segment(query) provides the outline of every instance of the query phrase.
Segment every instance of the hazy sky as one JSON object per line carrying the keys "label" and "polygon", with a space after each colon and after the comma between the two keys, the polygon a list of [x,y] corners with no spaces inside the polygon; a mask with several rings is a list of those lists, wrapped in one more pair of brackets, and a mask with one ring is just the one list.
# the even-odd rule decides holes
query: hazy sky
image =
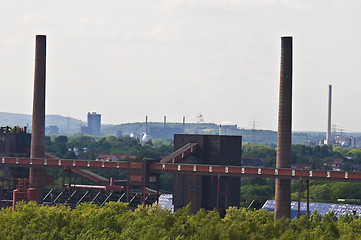
{"label": "hazy sky", "polygon": [[294,36],[293,115],[293,129],[307,131],[326,131],[328,84],[333,84],[333,124],[347,131],[361,131],[361,113],[360,109],[361,75],[361,0],[147,0],[124,1],[102,0],[51,1],[27,0],[0,0],[0,74],[2,101],[0,112],[32,113],[35,39],[36,34],[47,34],[47,114],[59,114],[85,120],[88,110],[102,113],[102,122],[115,124],[145,120],[145,114],[152,121],[162,121],[165,114],[170,122],[181,121],[184,115],[187,122],[195,122],[197,114],[202,113],[206,122],[222,123],[227,122],[237,123],[239,127],[251,128],[253,118],[258,122],[258,128],[277,130],[280,57],[280,36]]}

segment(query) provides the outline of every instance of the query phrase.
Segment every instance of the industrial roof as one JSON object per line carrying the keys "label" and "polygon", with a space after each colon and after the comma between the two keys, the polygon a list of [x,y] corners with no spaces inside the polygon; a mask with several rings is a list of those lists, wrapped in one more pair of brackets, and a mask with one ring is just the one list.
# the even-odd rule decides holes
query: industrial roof
{"label": "industrial roof", "polygon": [[162,194],[159,198],[159,203],[163,209],[170,210],[173,214],[174,210],[174,207],[172,203],[173,195],[174,194]]}
{"label": "industrial roof", "polygon": [[[309,205],[311,215],[313,211],[316,211],[323,216],[324,215],[330,211],[332,211],[336,213],[338,218],[343,214],[349,213],[352,214],[354,210],[356,211],[357,215],[361,215],[361,205],[342,204],[324,203],[320,203],[310,202]],[[296,217],[297,217],[298,206],[298,202],[296,201],[292,201],[291,204],[291,217],[292,219]],[[266,209],[270,211],[274,211],[275,207],[275,201],[273,200],[268,200],[261,209]],[[300,213],[302,214],[306,214],[307,212],[307,203],[305,202],[301,202],[300,209]]]}

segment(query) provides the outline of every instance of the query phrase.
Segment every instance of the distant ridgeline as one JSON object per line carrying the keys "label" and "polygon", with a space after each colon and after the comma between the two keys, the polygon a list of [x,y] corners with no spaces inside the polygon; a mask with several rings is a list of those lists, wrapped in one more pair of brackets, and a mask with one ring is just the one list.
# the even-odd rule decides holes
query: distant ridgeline
{"label": "distant ridgeline", "polygon": [[[220,131],[222,135],[241,135],[243,143],[277,144],[277,132],[270,130],[257,130],[238,128],[237,125],[222,125],[220,130],[219,125],[212,123],[186,123],[184,129],[184,133],[193,134],[205,134],[218,135]],[[147,134],[151,136],[152,139],[161,138],[169,138],[173,139],[173,135],[176,134],[183,133],[183,123],[167,123],[165,127],[163,122],[148,122],[148,130]],[[122,135],[124,136],[132,134],[140,137],[146,130],[146,126],[145,122],[137,122],[133,123],[129,123],[114,125],[102,126],[102,135]],[[312,146],[324,141],[326,135],[325,132],[292,132],[292,144],[303,144]],[[344,133],[345,136],[353,136],[356,140],[356,142],[361,142],[361,133]]]}
{"label": "distant ridgeline", "polygon": [[[66,117],[58,115],[46,115],[46,121],[45,119],[46,128],[49,128],[51,126],[55,126],[59,129],[59,134],[75,134],[80,132],[80,126],[86,124],[80,120],[69,117]],[[20,114],[14,113],[0,112],[0,126],[8,126],[12,127],[17,126],[22,127],[27,126],[30,132],[32,121],[32,114]]]}
{"label": "distant ridgeline", "polygon": [[[148,122],[148,130],[147,135],[154,139],[159,138],[168,138],[173,139],[173,135],[181,133],[198,134],[210,134],[212,135],[219,134],[220,130],[219,125],[212,123],[186,123],[183,130],[183,123],[175,123],[167,122],[165,127],[163,122]],[[276,144],[277,140],[277,132],[269,130],[257,130],[238,128],[237,125],[222,125],[221,130],[221,135],[241,135],[243,138],[243,143],[251,143]],[[80,120],[69,117],[66,117],[58,115],[46,115],[46,134],[54,134],[67,135],[80,134],[80,126],[87,124]],[[141,138],[142,134],[146,132],[146,126],[145,122],[135,122],[116,125],[102,125],[101,129],[101,133],[103,136],[110,135],[119,135],[128,136],[133,133],[134,136]],[[22,127],[27,126],[30,132],[31,126],[31,114],[18,114],[14,113],[0,112],[0,126],[4,127],[8,126],[12,127],[17,126]],[[325,132],[293,132],[292,139],[292,144],[299,144],[314,145],[324,140],[326,135]],[[337,133],[334,135],[348,136],[352,136],[356,139],[356,143],[361,143],[361,133]],[[49,131],[55,129],[57,131]]]}
{"label": "distant ridgeline", "polygon": [[[217,135],[221,131],[221,135],[241,135],[244,143],[270,143],[277,144],[277,132],[269,130],[254,130],[241,128],[237,128],[237,125],[222,125],[221,129],[220,131],[219,125],[212,123],[186,123],[185,126],[184,133],[193,134],[206,134]],[[153,138],[173,138],[174,133],[175,134],[183,133],[183,123],[167,123],[165,128],[163,122],[148,122],[148,134]],[[146,132],[145,122],[138,122],[134,123],[128,123],[106,127],[103,127],[102,131],[103,135],[107,135],[119,133],[123,135],[129,135],[133,133],[135,136],[139,136],[144,132]],[[308,133],[294,132],[292,138],[293,144],[302,144],[306,141],[316,142],[325,137],[325,133],[319,132],[306,132]]]}

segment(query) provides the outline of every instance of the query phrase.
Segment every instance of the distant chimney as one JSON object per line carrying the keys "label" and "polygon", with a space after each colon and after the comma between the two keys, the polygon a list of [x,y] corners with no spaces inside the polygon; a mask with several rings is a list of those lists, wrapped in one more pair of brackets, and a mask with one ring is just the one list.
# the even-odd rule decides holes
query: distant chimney
{"label": "distant chimney", "polygon": [[166,116],[164,116],[164,128],[166,128]]}
{"label": "distant chimney", "polygon": [[332,96],[332,85],[329,85],[329,91],[328,108],[328,122],[327,127],[326,140],[326,144],[332,144],[332,140],[331,125],[331,112]]}
{"label": "distant chimney", "polygon": [[146,133],[148,133],[148,116],[146,116],[145,129]]}
{"label": "distant chimney", "polygon": [[183,133],[185,133],[185,116],[183,116]]}
{"label": "distant chimney", "polygon": [[[46,35],[36,35],[35,67],[34,74],[34,84],[33,107],[32,124],[31,145],[31,149],[30,158],[44,158],[44,150],[45,128],[45,90],[46,82],[45,84],[46,76]],[[40,167],[31,167],[29,174],[30,182],[31,186],[36,188],[38,192],[38,203],[42,203],[42,194],[44,186],[45,169]]]}

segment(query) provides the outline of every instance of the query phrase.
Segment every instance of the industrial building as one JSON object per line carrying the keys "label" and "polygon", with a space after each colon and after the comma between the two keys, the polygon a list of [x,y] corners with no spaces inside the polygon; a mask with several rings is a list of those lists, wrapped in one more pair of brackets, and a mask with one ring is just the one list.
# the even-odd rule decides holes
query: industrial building
{"label": "industrial building", "polygon": [[26,127],[23,128],[17,127],[12,128],[8,127],[1,127],[0,130],[0,157],[29,157],[30,150],[31,136],[30,134],[26,132]]}
{"label": "industrial building", "polygon": [[[224,210],[230,206],[239,206],[240,198],[240,177],[203,176],[179,174],[175,174],[173,178],[173,203],[175,210],[183,207],[191,203],[191,211],[197,211],[202,208],[209,210],[216,209]],[[241,159],[242,137],[238,136],[210,135],[176,134],[174,137],[174,153],[183,148],[191,143],[190,147],[197,143],[198,151],[188,157],[182,159],[179,163],[198,164],[241,166]],[[170,156],[160,162],[165,163],[173,158]]]}
{"label": "industrial building", "polygon": [[[31,134],[27,133],[27,128],[15,127],[12,128],[8,127],[0,127],[0,157],[29,157],[30,155],[31,138]],[[0,166],[0,170],[2,173],[3,178],[7,179],[22,178],[27,178],[29,175],[29,168],[25,167],[20,167],[16,168],[12,167],[6,167]]]}
{"label": "industrial building", "polygon": [[101,114],[97,114],[96,112],[88,112],[87,117],[87,126],[82,126],[81,129],[81,134],[85,135],[100,136],[101,134]]}

